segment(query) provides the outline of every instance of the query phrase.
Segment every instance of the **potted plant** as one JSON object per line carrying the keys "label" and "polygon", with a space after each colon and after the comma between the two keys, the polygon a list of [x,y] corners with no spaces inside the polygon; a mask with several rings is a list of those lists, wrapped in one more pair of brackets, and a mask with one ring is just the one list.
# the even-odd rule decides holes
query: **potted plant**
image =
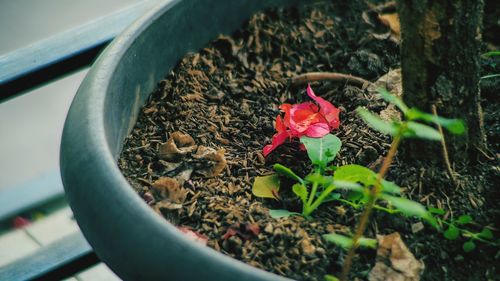
{"label": "potted plant", "polygon": [[[246,250],[241,247],[263,237],[279,236],[273,223],[279,217],[292,216],[296,224],[313,224],[326,235],[323,242],[311,241],[302,229],[298,230],[297,246],[305,264],[326,268],[334,265],[343,248],[350,249],[347,259],[349,264],[358,245],[376,248],[377,240],[362,237],[372,208],[392,215],[400,213],[428,222],[427,231],[443,231],[446,238],[454,241],[460,234],[465,237],[468,251],[478,241],[494,244],[490,228],[468,230],[461,227],[472,222],[466,214],[449,221],[441,208],[426,208],[422,204],[405,199],[397,185],[384,179],[402,139],[416,137],[439,140],[443,134],[427,125],[436,125],[457,133],[463,132],[463,123],[420,111],[403,103],[401,99],[383,91],[378,92],[372,82],[350,75],[323,72],[298,75],[297,65],[310,70],[310,63],[301,58],[291,66],[278,63],[269,66],[272,73],[285,73],[291,79],[290,90],[282,76],[276,75],[276,82],[259,78],[259,58],[239,52],[239,48],[270,49],[264,55],[276,55],[280,48],[269,42],[260,47],[259,34],[273,33],[250,24],[243,34],[244,40],[235,43],[234,38],[220,37],[204,53],[186,57],[178,64],[186,53],[198,50],[220,34],[232,34],[255,12],[276,6],[297,6],[291,13],[301,11],[301,1],[207,1],[185,0],[166,2],[144,16],[114,41],[98,59],[83,82],[71,107],[64,129],[61,154],[62,175],[69,202],[82,231],[100,258],[122,278],[134,280],[186,280],[205,279],[278,280],[286,278],[253,267],[217,252],[187,237],[200,234],[193,226],[199,226],[202,232],[215,227],[210,246],[242,259]],[[198,192],[204,185],[190,179],[192,171],[207,178],[223,173],[227,176],[238,172],[238,182],[247,181],[238,191],[230,190],[220,181],[210,185],[224,189],[221,193],[237,193],[259,217],[259,223],[252,222],[252,211],[246,212],[244,222],[228,209],[220,213],[232,218],[219,223],[199,214],[193,215],[197,196],[211,194]],[[325,79],[357,84],[362,90],[350,90],[356,103],[339,109],[308,87],[298,84]],[[366,208],[357,229],[349,235],[335,227],[331,218],[314,218],[316,212],[329,213],[335,208],[323,208],[328,201],[355,209]],[[362,50],[344,56],[346,65],[373,80],[388,70],[376,55]],[[246,158],[231,158],[227,168],[223,150],[214,150],[235,141],[227,136],[241,133],[251,140],[236,146],[255,146],[249,158],[260,161],[259,170],[248,173]],[[367,128],[362,135],[384,140],[378,145],[364,142],[355,158],[347,158],[343,143],[349,143],[349,133],[362,125]],[[191,185],[188,207],[185,190],[180,193],[182,200],[164,200],[171,191],[164,186],[173,178],[172,170],[190,171],[181,185]],[[224,73],[216,73],[227,57],[251,73],[241,85],[225,85],[236,66],[229,66]],[[294,30],[309,38],[340,35],[324,34],[339,24],[333,20],[320,23],[328,28],[321,31],[307,19],[305,26]],[[386,17],[390,29],[387,35],[376,34],[373,40],[393,40],[392,43],[374,44],[375,48],[398,48],[391,19]],[[170,209],[187,212],[181,231],[156,213],[168,216]],[[258,142],[239,127],[228,128],[233,116],[242,123],[251,123],[258,132]],[[254,100],[249,95],[263,92],[263,85],[276,85],[272,92],[281,96],[269,96],[263,102]],[[221,164],[215,172],[207,170],[202,158],[212,152]],[[350,121],[359,114],[360,120],[338,131],[340,111]],[[379,112],[383,108],[391,117],[384,120],[364,109],[354,110],[359,104]],[[217,111],[216,119],[196,111],[189,112],[194,108]],[[223,59],[212,63],[209,54],[215,50]],[[350,163],[354,159],[359,159],[376,171]],[[228,107],[240,112],[221,120]],[[292,164],[293,170],[279,164],[273,166],[277,173],[269,175],[274,163]],[[257,109],[263,112],[261,118],[244,112]],[[200,91],[188,84],[202,81],[204,89]],[[328,242],[339,244],[341,248],[321,248]],[[158,84],[175,66],[180,75],[172,74]],[[308,174],[295,168],[313,167],[313,172]],[[157,213],[145,203],[160,203],[167,203],[155,206]],[[335,212],[339,216],[346,212],[341,205]],[[184,118],[191,120],[187,126],[178,125]],[[199,114],[203,120],[196,124],[193,114]],[[310,18],[320,17],[321,12],[312,11]],[[287,249],[275,248],[286,253],[295,245],[286,245]],[[317,44],[306,48],[326,48],[324,44]],[[394,140],[389,150],[390,142],[383,134],[390,135]],[[391,67],[398,64],[397,60],[389,58]],[[196,64],[203,64],[205,73],[196,68]],[[215,196],[206,200],[218,200],[219,193],[215,190]],[[257,204],[248,204],[248,195],[253,199]],[[204,209],[214,205],[204,201]],[[399,114],[402,118],[394,122],[393,117]],[[369,96],[362,94],[367,85]],[[365,14],[367,22],[374,14]],[[309,279],[324,278],[307,275]],[[389,229],[404,229],[390,225]],[[196,81],[185,81],[197,76]],[[299,271],[294,277],[302,278]],[[134,151],[147,151],[141,155]],[[335,159],[339,151],[341,160]],[[314,121],[301,123],[305,119]]]}

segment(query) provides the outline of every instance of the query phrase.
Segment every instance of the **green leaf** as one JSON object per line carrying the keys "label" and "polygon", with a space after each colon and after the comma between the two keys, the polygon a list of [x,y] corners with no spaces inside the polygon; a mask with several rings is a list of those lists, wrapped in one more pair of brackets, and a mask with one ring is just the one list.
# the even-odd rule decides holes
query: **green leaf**
{"label": "green leaf", "polygon": [[358,184],[353,182],[343,181],[334,181],[333,184],[336,188],[353,191],[360,192],[362,193],[364,189],[363,188],[362,186]]}
{"label": "green leaf", "polygon": [[327,281],[339,281],[341,280],[336,277],[332,275],[328,274],[324,276],[324,280]]}
{"label": "green leaf", "polygon": [[331,134],[328,134],[320,138],[311,138],[303,135],[300,139],[301,143],[305,146],[308,155],[312,163],[321,167],[326,167],[329,162],[333,161],[337,154],[340,150],[342,144],[339,138]]}
{"label": "green leaf", "polygon": [[454,240],[458,238],[459,234],[459,230],[456,226],[452,225],[450,225],[448,229],[444,232],[444,237],[449,240]]}
{"label": "green leaf", "polygon": [[361,201],[364,199],[365,195],[363,192],[353,191],[352,191],[348,193],[347,198],[348,200],[352,202]]}
{"label": "green leaf", "polygon": [[408,122],[407,123],[407,128],[403,133],[403,137],[410,138],[419,138],[431,140],[441,140],[442,138],[441,134],[435,129],[429,126],[422,124],[410,121]]}
{"label": "green leaf", "polygon": [[500,51],[490,51],[488,52],[481,55],[483,57],[485,57],[500,56]]}
{"label": "green leaf", "polygon": [[456,221],[456,223],[461,224],[466,224],[472,222],[472,217],[469,215],[461,215]]}
{"label": "green leaf", "polygon": [[405,114],[408,109],[408,108],[401,99],[392,94],[388,91],[386,89],[380,88],[382,89],[378,89],[378,91],[381,95],[384,100],[395,105]]}
{"label": "green leaf", "polygon": [[293,193],[294,192],[302,201],[302,202],[306,203],[307,201],[308,192],[306,186],[302,184],[298,183],[297,183],[292,186]]}
{"label": "green leaf", "polygon": [[463,121],[459,119],[450,119],[423,112],[415,108],[412,108],[407,111],[406,116],[409,121],[415,120],[419,120],[429,122],[440,125],[449,131],[454,134],[461,134],[465,132],[465,126]]}
{"label": "green leaf", "polygon": [[360,116],[363,120],[366,123],[372,128],[382,133],[392,135],[392,136],[396,135],[398,130],[398,126],[392,122],[388,122],[383,120],[375,114],[374,114],[367,110],[363,108],[358,108],[356,111]]}
{"label": "green leaf", "polygon": [[359,182],[366,186],[374,185],[376,181],[376,173],[368,168],[359,165],[353,164],[349,165],[345,165],[337,168],[335,172],[333,177],[334,181],[355,182],[353,183]]}
{"label": "green leaf", "polygon": [[303,179],[297,175],[290,169],[287,167],[280,164],[274,164],[273,169],[280,174],[288,177],[297,181],[301,183],[304,183]]}
{"label": "green leaf", "polygon": [[384,192],[393,194],[397,194],[397,195],[401,194],[401,188],[393,182],[385,180],[382,180],[381,185],[383,193]]}
{"label": "green leaf", "polygon": [[315,182],[319,184],[320,185],[326,186],[330,184],[331,184],[332,180],[331,178],[332,177],[320,175],[322,174],[312,173],[314,174],[310,174],[305,177],[306,181],[313,183]]}
{"label": "green leaf", "polygon": [[300,213],[295,212],[291,212],[287,210],[281,209],[269,209],[269,215],[273,218],[280,218],[301,215]]}
{"label": "green leaf", "polygon": [[466,242],[463,244],[463,249],[465,252],[469,252],[473,251],[476,247],[475,243],[471,240]]}
{"label": "green leaf", "polygon": [[491,239],[493,238],[493,234],[492,231],[486,228],[484,228],[478,235],[482,238],[487,239]]}
{"label": "green leaf", "polygon": [[272,198],[276,199],[276,194],[278,194],[280,186],[280,183],[278,175],[274,174],[272,175],[256,177],[252,188],[252,192],[255,196],[259,197],[268,198]]}
{"label": "green leaf", "polygon": [[334,201],[338,200],[341,196],[341,194],[339,193],[330,193],[323,201],[323,203]]}
{"label": "green leaf", "polygon": [[385,194],[381,194],[381,197],[403,213],[404,214],[408,216],[415,216],[421,218],[426,218],[428,215],[428,213],[424,206],[419,203],[416,202],[405,198],[392,196]]}
{"label": "green leaf", "polygon": [[[322,236],[327,242],[333,243],[345,249],[349,249],[352,245],[353,243],[352,238],[334,233],[329,233],[331,234],[326,234]],[[377,240],[375,239],[367,238],[363,238],[363,237],[358,240],[358,245],[362,247],[375,249],[377,246]]]}
{"label": "green leaf", "polygon": [[444,210],[439,208],[429,207],[428,210],[430,213],[438,215],[444,215],[445,213],[445,211]]}

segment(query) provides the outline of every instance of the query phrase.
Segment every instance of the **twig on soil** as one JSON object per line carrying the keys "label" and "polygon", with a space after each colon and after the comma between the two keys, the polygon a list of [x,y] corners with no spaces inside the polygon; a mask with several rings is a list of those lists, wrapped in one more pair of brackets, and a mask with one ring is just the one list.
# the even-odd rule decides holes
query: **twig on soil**
{"label": "twig on soil", "polygon": [[363,87],[373,83],[360,77],[347,74],[331,72],[309,72],[311,73],[306,73],[293,77],[290,82],[293,85],[298,85],[305,84],[310,82],[326,80],[333,81],[344,81],[352,83]]}
{"label": "twig on soil", "polygon": [[[440,124],[437,124],[438,130],[439,132],[442,136],[441,140],[443,155],[445,163],[448,173],[452,180],[456,188],[458,186],[458,182],[455,175],[450,162],[445,139],[442,127]],[[433,113],[435,117],[438,117],[437,112],[436,106],[433,104],[431,107]]]}

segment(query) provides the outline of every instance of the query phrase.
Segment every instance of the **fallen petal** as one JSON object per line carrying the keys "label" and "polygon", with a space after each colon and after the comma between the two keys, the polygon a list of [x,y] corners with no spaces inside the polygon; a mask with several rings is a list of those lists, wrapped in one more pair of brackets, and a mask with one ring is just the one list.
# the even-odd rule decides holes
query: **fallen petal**
{"label": "fallen petal", "polygon": [[281,132],[283,133],[278,133],[274,135],[272,139],[272,143],[270,145],[266,145],[263,149],[263,154],[265,157],[278,147],[280,145],[284,143],[289,136],[290,135],[286,132]]}
{"label": "fallen petal", "polygon": [[184,226],[181,226],[177,227],[183,234],[190,239],[203,245],[206,245],[208,241],[208,237],[199,233],[193,231],[189,228]]}
{"label": "fallen petal", "polygon": [[308,96],[316,102],[320,107],[320,112],[324,117],[327,121],[329,125],[332,129],[336,129],[339,127],[340,123],[339,116],[340,110],[333,105],[329,102],[320,97],[316,96],[313,91],[309,84],[308,83],[307,92]]}
{"label": "fallen petal", "polygon": [[316,123],[311,125],[310,125],[306,131],[305,130],[305,135],[309,137],[318,138],[322,137],[330,133],[330,128],[328,124],[324,123]]}

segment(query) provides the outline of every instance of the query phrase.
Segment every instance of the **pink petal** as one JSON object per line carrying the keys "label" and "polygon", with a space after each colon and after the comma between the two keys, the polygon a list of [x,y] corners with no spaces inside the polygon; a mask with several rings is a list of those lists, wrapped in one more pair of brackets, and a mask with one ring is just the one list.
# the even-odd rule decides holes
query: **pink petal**
{"label": "pink petal", "polygon": [[283,133],[278,133],[274,135],[272,139],[272,143],[270,145],[266,145],[263,149],[263,154],[265,157],[269,154],[280,145],[284,143],[289,136],[288,132],[281,132]]}
{"label": "pink petal", "polygon": [[309,126],[305,133],[306,136],[316,138],[322,137],[326,135],[330,132],[330,128],[328,124],[324,123],[316,123]]}
{"label": "pink petal", "polygon": [[284,123],[280,115],[278,115],[276,119],[275,126],[276,131],[279,133],[286,132],[287,128]]}
{"label": "pink petal", "polygon": [[337,129],[339,127],[340,123],[339,116],[340,110],[333,105],[329,102],[320,97],[316,96],[313,91],[309,84],[308,83],[307,92],[308,96],[316,102],[320,107],[320,113],[324,116],[327,121],[329,126],[333,129]]}
{"label": "pink petal", "polygon": [[310,124],[318,122],[320,120],[320,116],[317,112],[317,106],[310,102],[306,102],[299,104],[293,105],[290,110],[290,124],[289,126],[294,136],[299,137],[303,135],[303,133],[309,128]]}

